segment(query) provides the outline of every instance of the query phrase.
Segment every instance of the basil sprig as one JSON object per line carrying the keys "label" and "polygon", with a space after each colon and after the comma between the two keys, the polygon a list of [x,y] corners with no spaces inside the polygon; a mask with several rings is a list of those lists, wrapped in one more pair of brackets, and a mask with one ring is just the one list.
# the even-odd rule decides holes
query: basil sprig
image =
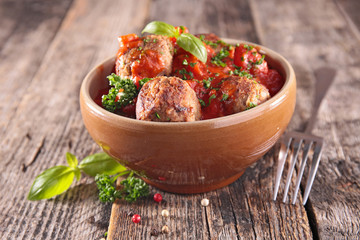
{"label": "basil sprig", "polygon": [[95,176],[98,174],[105,174],[112,175],[117,173],[126,171],[126,168],[105,153],[98,153],[85,157],[78,165],[78,159],[72,153],[66,153],[66,159],[69,166],[56,166],[46,170],[36,177],[28,194],[28,200],[37,201],[35,200],[47,199],[51,198],[64,192],[71,186],[75,176],[78,182],[81,177],[81,171],[91,176]]}
{"label": "basil sprig", "polygon": [[115,160],[108,155],[104,153],[95,153],[97,154],[90,155],[84,158],[79,166],[79,170],[80,169],[86,173],[86,174],[94,177],[98,174],[102,174],[113,175],[127,170],[125,167],[120,164]]}
{"label": "basil sprig", "polygon": [[153,21],[146,25],[144,29],[143,28],[142,33],[146,32],[148,33],[152,33],[158,35],[163,35],[171,37],[178,37],[179,35],[179,31],[173,26],[164,22],[158,21]]}
{"label": "basil sprig", "polygon": [[204,44],[200,39],[189,33],[180,33],[178,29],[171,25],[164,22],[158,21],[153,21],[146,25],[142,32],[142,33],[146,32],[158,35],[163,35],[176,38],[176,43],[182,48],[196,57],[201,61],[205,63],[207,60],[207,53],[206,48]]}

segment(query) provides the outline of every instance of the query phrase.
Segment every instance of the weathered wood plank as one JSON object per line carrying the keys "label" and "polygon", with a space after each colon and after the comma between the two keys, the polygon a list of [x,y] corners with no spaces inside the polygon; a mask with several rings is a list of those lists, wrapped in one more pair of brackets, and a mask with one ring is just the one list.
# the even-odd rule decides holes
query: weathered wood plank
{"label": "weathered wood plank", "polygon": [[0,2],[0,62],[0,82],[1,86],[0,105],[0,136],[5,131],[8,124],[15,113],[20,99],[26,92],[26,90],[39,67],[42,60],[62,21],[64,16],[72,1],[71,0],[61,1],[47,1],[42,3],[34,1],[3,1]]}
{"label": "weathered wood plank", "polygon": [[[313,70],[320,66],[327,65],[335,67],[338,71],[334,85],[330,90],[320,111],[317,124],[314,133],[324,137],[326,145],[315,182],[310,197],[310,203],[307,207],[317,236],[321,239],[355,239],[359,238],[360,222],[359,212],[360,206],[360,186],[359,182],[360,168],[360,142],[357,135],[360,131],[360,113],[358,105],[360,101],[359,90],[360,71],[358,67],[360,59],[359,40],[338,6],[333,1],[278,1],[266,2],[254,0],[251,4],[258,17],[258,25],[262,34],[261,42],[278,51],[288,58],[294,66],[298,81],[298,98],[295,115],[291,127],[295,129],[304,129],[304,124],[310,113],[314,82]],[[267,11],[273,5],[277,5],[277,11]],[[347,9],[354,7],[354,5],[349,5]]]}
{"label": "weathered wood plank", "polygon": [[335,1],[340,12],[342,13],[345,20],[346,21],[349,28],[357,38],[360,42],[360,17],[358,13],[360,8],[360,2],[355,0],[344,0],[338,1],[339,0]]}
{"label": "weathered wood plank", "polygon": [[[274,175],[274,148],[261,160],[246,171],[240,179],[228,187],[204,194],[188,195],[178,195],[161,192],[168,203],[159,205],[149,197],[134,204],[130,204],[120,201],[113,205],[112,218],[116,218],[115,210],[122,218],[110,220],[115,230],[109,232],[109,239],[115,238],[154,239],[149,235],[153,228],[160,230],[163,225],[168,225],[171,231],[168,236],[162,235],[157,239],[311,239],[313,235],[308,224],[308,214],[313,223],[314,237],[324,239],[332,238],[357,239],[359,232],[359,192],[360,140],[355,134],[360,132],[360,113],[358,109],[360,72],[358,66],[360,58],[359,43],[343,12],[335,3],[323,0],[302,2],[274,0],[270,1],[175,1],[170,3],[166,1],[95,1],[75,0],[62,23],[68,1],[46,3],[52,10],[46,15],[42,4],[33,5],[26,0],[23,5],[16,3],[9,13],[3,11],[14,2],[1,0],[0,28],[1,81],[0,110],[1,114],[0,171],[0,233],[1,239],[99,239],[107,231],[110,215],[110,205],[101,205],[96,198],[96,188],[92,179],[85,177],[68,192],[50,201],[30,202],[26,200],[26,195],[35,176],[45,169],[58,164],[65,164],[64,154],[69,150],[81,158],[99,149],[90,138],[82,123],[78,105],[78,93],[81,80],[91,67],[107,56],[113,55],[117,47],[116,36],[133,32],[139,32],[146,22],[153,20],[163,20],[175,25],[186,25],[193,32],[213,32],[223,37],[238,38],[261,43],[280,52],[293,63],[298,79],[298,103],[290,129],[303,129],[310,112],[314,81],[313,70],[325,63],[339,68],[335,84],[322,107],[315,133],[325,137],[327,144],[307,209],[303,208],[299,202],[294,206],[271,201]],[[143,216],[141,225],[135,225],[125,213],[132,208]],[[199,204],[203,197],[210,198],[210,205],[205,208]],[[170,212],[170,218],[162,218],[161,210],[167,208]],[[341,2],[346,13],[353,9]],[[355,18],[354,11],[350,15],[351,20]],[[17,49],[20,44],[24,49]],[[152,188],[152,193],[159,191]]]}
{"label": "weathered wood plank", "polygon": [[[141,6],[134,2],[124,1],[88,1],[78,0],[72,5],[47,51],[40,50],[43,43],[39,37],[33,38],[33,34],[45,34],[43,27],[48,27],[45,22],[39,21],[39,31],[32,29],[26,39],[19,38],[20,32],[15,35],[2,50],[2,57],[1,73],[5,73],[14,66],[19,66],[15,71],[11,71],[6,82],[8,88],[2,89],[5,103],[13,103],[9,98],[12,94],[17,97],[16,106],[10,115],[7,109],[2,108],[1,115],[7,118],[1,120],[7,124],[1,136],[1,147],[0,176],[2,185],[0,197],[0,234],[2,239],[96,239],[101,237],[107,230],[111,206],[100,204],[96,196],[96,187],[91,178],[84,178],[65,194],[48,201],[30,202],[25,199],[33,180],[40,172],[51,166],[65,164],[64,154],[68,151],[72,152],[80,158],[99,150],[89,136],[82,123],[78,102],[79,89],[82,80],[89,70],[104,58],[113,54],[117,49],[116,37],[124,32],[137,32],[144,24],[147,2],[143,1]],[[16,43],[23,43],[24,59],[19,58],[21,50],[16,57],[9,53]],[[21,83],[28,77],[27,86]],[[21,93],[11,93],[13,89],[21,91]],[[27,22],[23,22],[21,28],[26,28]],[[118,9],[124,9],[120,15]],[[32,64],[38,68],[31,68]],[[22,79],[13,79],[17,76]],[[52,23],[50,27],[57,26]]]}
{"label": "weathered wood plank", "polygon": [[[130,236],[135,239],[150,239],[152,226],[159,230],[163,224],[167,223],[171,230],[169,237],[174,239],[281,239],[290,236],[294,239],[310,239],[312,235],[305,209],[298,203],[294,206],[271,201],[272,183],[274,175],[273,158],[274,152],[272,151],[263,159],[251,168],[237,181],[228,187],[207,193],[186,196],[160,192],[165,195],[170,212],[175,213],[174,218],[163,222],[158,209],[153,207],[153,201],[136,205],[138,213],[144,215],[145,221],[140,225],[134,225],[129,217],[123,219],[124,211],[129,211],[132,205],[119,200],[113,207],[109,230],[109,239],[118,239],[126,236]],[[172,2],[172,8],[166,7],[167,1],[155,1],[150,7],[149,21],[157,19],[176,25],[183,25],[188,27],[191,32],[196,33],[213,32],[223,37],[237,38],[255,42],[259,41],[254,28],[250,7],[248,1],[229,1],[225,3],[218,1],[190,1]],[[205,208],[199,204],[203,197],[210,199],[210,205]],[[158,239],[166,239],[168,236],[161,235]],[[188,9],[196,9],[197,11],[188,11]]]}

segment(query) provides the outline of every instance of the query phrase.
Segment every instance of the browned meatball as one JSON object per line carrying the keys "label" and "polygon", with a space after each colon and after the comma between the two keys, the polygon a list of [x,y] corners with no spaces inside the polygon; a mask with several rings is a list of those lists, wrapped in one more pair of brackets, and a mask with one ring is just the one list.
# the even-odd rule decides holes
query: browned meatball
{"label": "browned meatball", "polygon": [[133,48],[129,49],[123,54],[119,56],[116,61],[116,65],[115,70],[116,74],[123,78],[137,79],[141,79],[147,77],[153,77],[165,75],[169,75],[171,72],[173,56],[174,51],[173,46],[168,37],[164,36],[156,35],[150,35],[143,38],[140,46]]}
{"label": "browned meatball", "polygon": [[224,79],[222,84],[220,90],[223,96],[227,96],[226,103],[226,108],[229,113],[237,113],[256,106],[264,102],[270,98],[269,90],[263,85],[254,80],[249,79],[245,77],[231,76]]}
{"label": "browned meatball", "polygon": [[201,107],[194,91],[186,82],[176,77],[157,77],[152,80],[147,82],[142,88],[139,93],[136,106],[136,119],[141,120],[163,122],[186,122],[200,120],[201,114]]}

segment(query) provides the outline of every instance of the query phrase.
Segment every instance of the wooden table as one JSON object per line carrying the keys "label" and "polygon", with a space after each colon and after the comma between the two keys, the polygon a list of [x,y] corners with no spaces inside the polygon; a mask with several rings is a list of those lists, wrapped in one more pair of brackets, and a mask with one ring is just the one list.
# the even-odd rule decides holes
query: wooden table
{"label": "wooden table", "polygon": [[[170,229],[169,235],[160,235],[159,239],[360,239],[360,136],[360,14],[360,2],[356,0],[314,0],[294,1],[278,0],[186,1],[146,0],[142,1],[82,0],[42,1],[30,0],[0,0],[0,149],[0,239],[101,239],[107,231],[109,239],[157,239],[149,234],[153,228],[160,230],[165,223]],[[262,44],[284,55],[292,64],[296,72],[298,84],[296,110],[288,129],[303,130],[310,113],[313,98],[314,70],[319,67],[329,65],[338,69],[335,81],[321,107],[314,133],[325,138],[326,145],[308,204],[302,207],[299,199],[294,206],[271,200],[276,166],[275,147],[245,172],[243,176],[230,186],[204,194],[181,195],[166,193],[151,187],[151,193],[160,192],[168,202],[157,205],[150,197],[131,204],[121,201],[113,205],[99,203],[97,199],[97,191],[93,178],[84,176],[65,194],[48,201],[29,202],[26,197],[35,176],[49,167],[66,164],[65,152],[72,152],[81,159],[89,154],[100,151],[87,132],[82,122],[78,101],[80,84],[89,70],[105,58],[117,52],[117,36],[132,33],[138,33],[151,20],[161,20],[174,25],[185,25],[194,33],[212,32],[223,37],[241,39]],[[127,214],[132,209],[143,217],[141,224],[133,224]],[[209,207],[202,207],[200,202],[206,196],[210,201]],[[167,208],[171,214],[169,218],[162,218],[161,210]]]}

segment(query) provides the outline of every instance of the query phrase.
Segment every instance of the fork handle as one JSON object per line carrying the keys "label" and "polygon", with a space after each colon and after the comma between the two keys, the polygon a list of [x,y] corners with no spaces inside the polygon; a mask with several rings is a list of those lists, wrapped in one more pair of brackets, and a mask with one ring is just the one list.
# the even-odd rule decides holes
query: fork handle
{"label": "fork handle", "polygon": [[328,67],[323,67],[318,69],[314,72],[316,80],[315,91],[315,97],[314,106],[309,120],[307,126],[305,130],[305,133],[311,134],[312,131],[315,124],[315,123],[319,108],[323,99],[332,83],[336,74],[336,70],[332,68]]}

